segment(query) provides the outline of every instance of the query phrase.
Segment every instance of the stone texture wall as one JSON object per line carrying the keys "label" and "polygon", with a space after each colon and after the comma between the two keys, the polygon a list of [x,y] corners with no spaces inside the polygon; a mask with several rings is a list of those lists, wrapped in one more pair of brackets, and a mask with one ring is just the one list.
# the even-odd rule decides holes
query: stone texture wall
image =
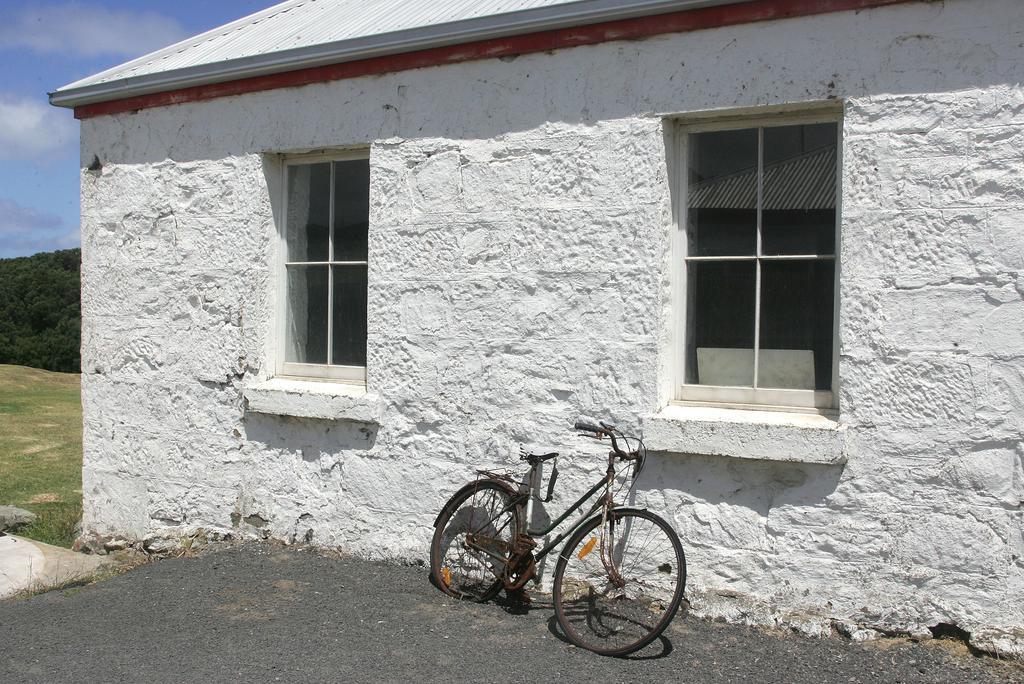
{"label": "stone texture wall", "polygon": [[[200,528],[305,540],[370,556],[425,559],[434,512],[477,466],[515,465],[518,442],[562,450],[564,502],[602,472],[602,447],[574,438],[565,427],[578,412],[608,417],[634,427],[669,401],[671,200],[667,116],[718,109],[744,109],[840,99],[843,103],[840,393],[845,465],[820,465],[666,453],[653,454],[637,498],[674,521],[689,555],[691,600],[704,613],[821,631],[833,624],[862,637],[874,630],[923,634],[935,623],[957,623],[984,649],[1024,653],[1024,124],[1024,8],[1014,0],[950,0],[728,28],[351,80],[90,119],[82,122],[84,491],[86,531],[139,537],[184,535]],[[371,144],[368,385],[384,406],[380,425],[262,415],[245,409],[242,389],[267,378],[273,369],[274,256],[280,175],[274,153]],[[768,447],[747,443],[751,457]]]}

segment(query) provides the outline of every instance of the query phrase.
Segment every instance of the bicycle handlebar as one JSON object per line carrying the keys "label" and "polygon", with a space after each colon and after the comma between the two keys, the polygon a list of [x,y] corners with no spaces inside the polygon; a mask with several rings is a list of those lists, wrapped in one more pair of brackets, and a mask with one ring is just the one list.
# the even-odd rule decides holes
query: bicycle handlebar
{"label": "bicycle handlebar", "polygon": [[592,432],[600,435],[607,434],[607,430],[597,425],[596,422],[589,418],[581,416],[576,421],[574,425],[574,429],[582,431]]}
{"label": "bicycle handlebar", "polygon": [[[585,416],[581,416],[574,422],[574,429],[581,431],[593,433],[598,438],[605,436],[609,437],[611,441],[613,450],[611,455],[625,461],[637,461],[641,458],[638,452],[628,452],[621,449],[618,444],[616,437],[626,439],[625,435],[616,429],[614,425],[601,421],[596,421],[593,419]],[[628,440],[626,443],[628,449]]]}

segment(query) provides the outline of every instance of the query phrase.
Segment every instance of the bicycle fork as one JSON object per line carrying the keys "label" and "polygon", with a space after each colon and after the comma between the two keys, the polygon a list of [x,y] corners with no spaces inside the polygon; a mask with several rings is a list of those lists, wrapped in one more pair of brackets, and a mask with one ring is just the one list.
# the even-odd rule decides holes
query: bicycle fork
{"label": "bicycle fork", "polygon": [[609,456],[608,468],[606,478],[606,489],[602,503],[602,514],[599,533],[599,553],[601,561],[611,583],[618,589],[622,589],[626,583],[614,562],[613,553],[613,544],[608,543],[609,514],[614,505],[612,500],[611,487],[615,477],[614,462],[615,452],[613,451]]}

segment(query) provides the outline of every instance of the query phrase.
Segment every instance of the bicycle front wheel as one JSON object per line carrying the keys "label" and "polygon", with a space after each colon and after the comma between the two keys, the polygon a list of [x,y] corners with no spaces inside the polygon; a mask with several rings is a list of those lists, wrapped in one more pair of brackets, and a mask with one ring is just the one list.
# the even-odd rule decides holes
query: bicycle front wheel
{"label": "bicycle front wheel", "polygon": [[431,572],[435,583],[442,591],[456,598],[474,601],[486,601],[498,594],[502,587],[500,577],[512,553],[512,545],[520,531],[519,509],[514,502],[515,493],[503,483],[491,480],[481,480],[461,489],[446,504],[438,518],[431,546]]}
{"label": "bicycle front wheel", "polygon": [[678,536],[662,518],[647,511],[636,509],[612,509],[604,524],[604,538],[602,542],[600,517],[580,528],[567,543],[557,562],[554,579],[553,596],[557,621],[566,637],[578,646],[603,655],[620,656],[639,650],[657,638],[672,620],[682,600],[686,578],[685,558]]}

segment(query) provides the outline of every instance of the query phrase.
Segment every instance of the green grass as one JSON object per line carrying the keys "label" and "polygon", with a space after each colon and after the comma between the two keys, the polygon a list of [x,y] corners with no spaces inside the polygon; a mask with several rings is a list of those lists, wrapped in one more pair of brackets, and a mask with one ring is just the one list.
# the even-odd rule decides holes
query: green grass
{"label": "green grass", "polygon": [[52,372],[18,366],[0,365],[0,504],[10,504],[30,510],[39,516],[33,524],[20,530],[18,534],[51,544],[68,547],[74,542],[74,529],[81,517],[82,426],[79,375]]}

